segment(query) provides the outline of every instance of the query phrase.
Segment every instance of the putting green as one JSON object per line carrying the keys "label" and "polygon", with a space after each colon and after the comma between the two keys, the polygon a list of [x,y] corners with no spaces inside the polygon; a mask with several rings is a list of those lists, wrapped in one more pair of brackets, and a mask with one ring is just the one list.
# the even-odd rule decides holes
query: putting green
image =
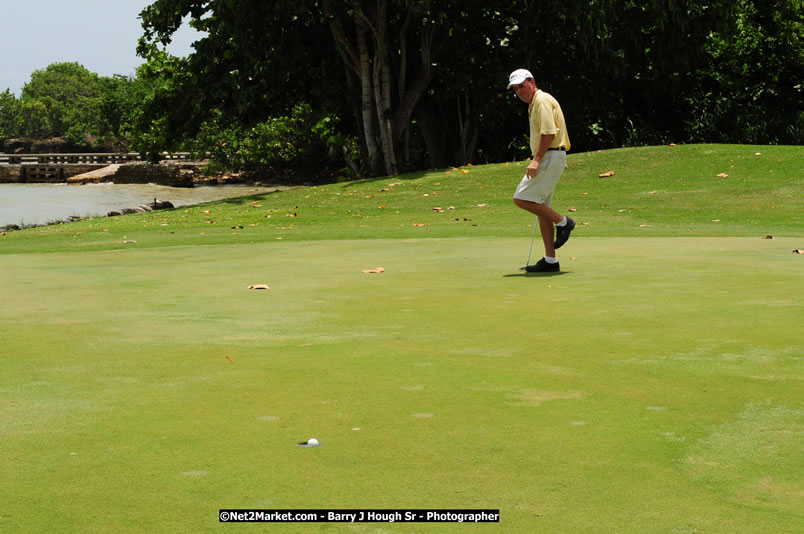
{"label": "putting green", "polygon": [[[530,239],[526,237],[282,242],[75,253],[3,255],[1,298],[0,452],[4,497],[0,525],[3,532],[200,532],[232,530],[217,520],[219,508],[500,508],[501,524],[469,527],[480,532],[797,532],[804,529],[801,451],[804,447],[802,304],[799,292],[804,283],[800,238],[573,238],[561,252],[562,274],[549,276],[520,273]],[[457,532],[467,529],[455,524],[273,525],[270,531]],[[316,449],[295,446],[313,436],[323,444]],[[270,290],[248,290],[251,284],[268,284]],[[379,275],[360,272],[382,266]]]}

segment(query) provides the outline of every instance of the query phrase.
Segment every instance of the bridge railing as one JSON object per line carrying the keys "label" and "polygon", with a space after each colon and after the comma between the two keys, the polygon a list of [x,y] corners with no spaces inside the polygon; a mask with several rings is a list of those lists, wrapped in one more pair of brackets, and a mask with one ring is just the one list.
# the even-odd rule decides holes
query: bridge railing
{"label": "bridge railing", "polygon": [[[0,154],[0,164],[17,165],[29,164],[50,165],[93,164],[114,164],[141,161],[140,155],[136,153],[79,153],[77,154]],[[162,153],[162,159],[173,161],[192,160],[191,154],[187,152],[179,152],[177,153]]]}

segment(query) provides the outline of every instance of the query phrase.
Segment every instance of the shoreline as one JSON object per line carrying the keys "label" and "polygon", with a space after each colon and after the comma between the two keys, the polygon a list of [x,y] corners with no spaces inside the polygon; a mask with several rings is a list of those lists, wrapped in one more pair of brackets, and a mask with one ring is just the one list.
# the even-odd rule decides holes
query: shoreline
{"label": "shoreline", "polygon": [[[172,186],[161,184],[119,184],[108,182],[77,187],[62,183],[0,183],[0,188],[6,189],[5,200],[13,215],[0,222],[0,232],[4,233],[33,228],[53,226],[86,220],[132,213],[153,211],[154,199],[160,209],[180,208],[257,194],[271,194],[298,187],[293,185],[267,184],[237,180],[206,180],[190,188]],[[34,222],[26,223],[26,217],[31,217]],[[20,194],[12,193],[19,187]]]}

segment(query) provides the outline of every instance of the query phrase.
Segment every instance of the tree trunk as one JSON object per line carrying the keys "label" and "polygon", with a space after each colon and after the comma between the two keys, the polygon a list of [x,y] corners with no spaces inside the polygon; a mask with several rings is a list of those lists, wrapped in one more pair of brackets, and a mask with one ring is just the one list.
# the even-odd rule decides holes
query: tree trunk
{"label": "tree trunk", "polygon": [[373,173],[379,171],[379,164],[380,152],[377,144],[376,125],[373,108],[374,93],[372,83],[370,59],[366,35],[366,23],[359,17],[355,17],[355,26],[357,31],[359,58],[359,69],[358,73],[361,83],[361,107],[364,135],[368,158],[369,169]]}

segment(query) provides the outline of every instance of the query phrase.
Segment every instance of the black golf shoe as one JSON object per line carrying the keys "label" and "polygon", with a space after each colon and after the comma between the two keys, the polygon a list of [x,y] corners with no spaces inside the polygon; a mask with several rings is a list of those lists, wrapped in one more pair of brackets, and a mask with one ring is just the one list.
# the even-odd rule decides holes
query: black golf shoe
{"label": "black golf shoe", "polygon": [[557,249],[564,245],[570,237],[570,233],[572,232],[576,225],[574,220],[568,217],[566,225],[556,227],[556,239],[554,243],[554,248]]}
{"label": "black golf shoe", "polygon": [[553,264],[548,263],[543,257],[535,264],[526,266],[525,269],[526,272],[560,272],[560,264],[557,262]]}

